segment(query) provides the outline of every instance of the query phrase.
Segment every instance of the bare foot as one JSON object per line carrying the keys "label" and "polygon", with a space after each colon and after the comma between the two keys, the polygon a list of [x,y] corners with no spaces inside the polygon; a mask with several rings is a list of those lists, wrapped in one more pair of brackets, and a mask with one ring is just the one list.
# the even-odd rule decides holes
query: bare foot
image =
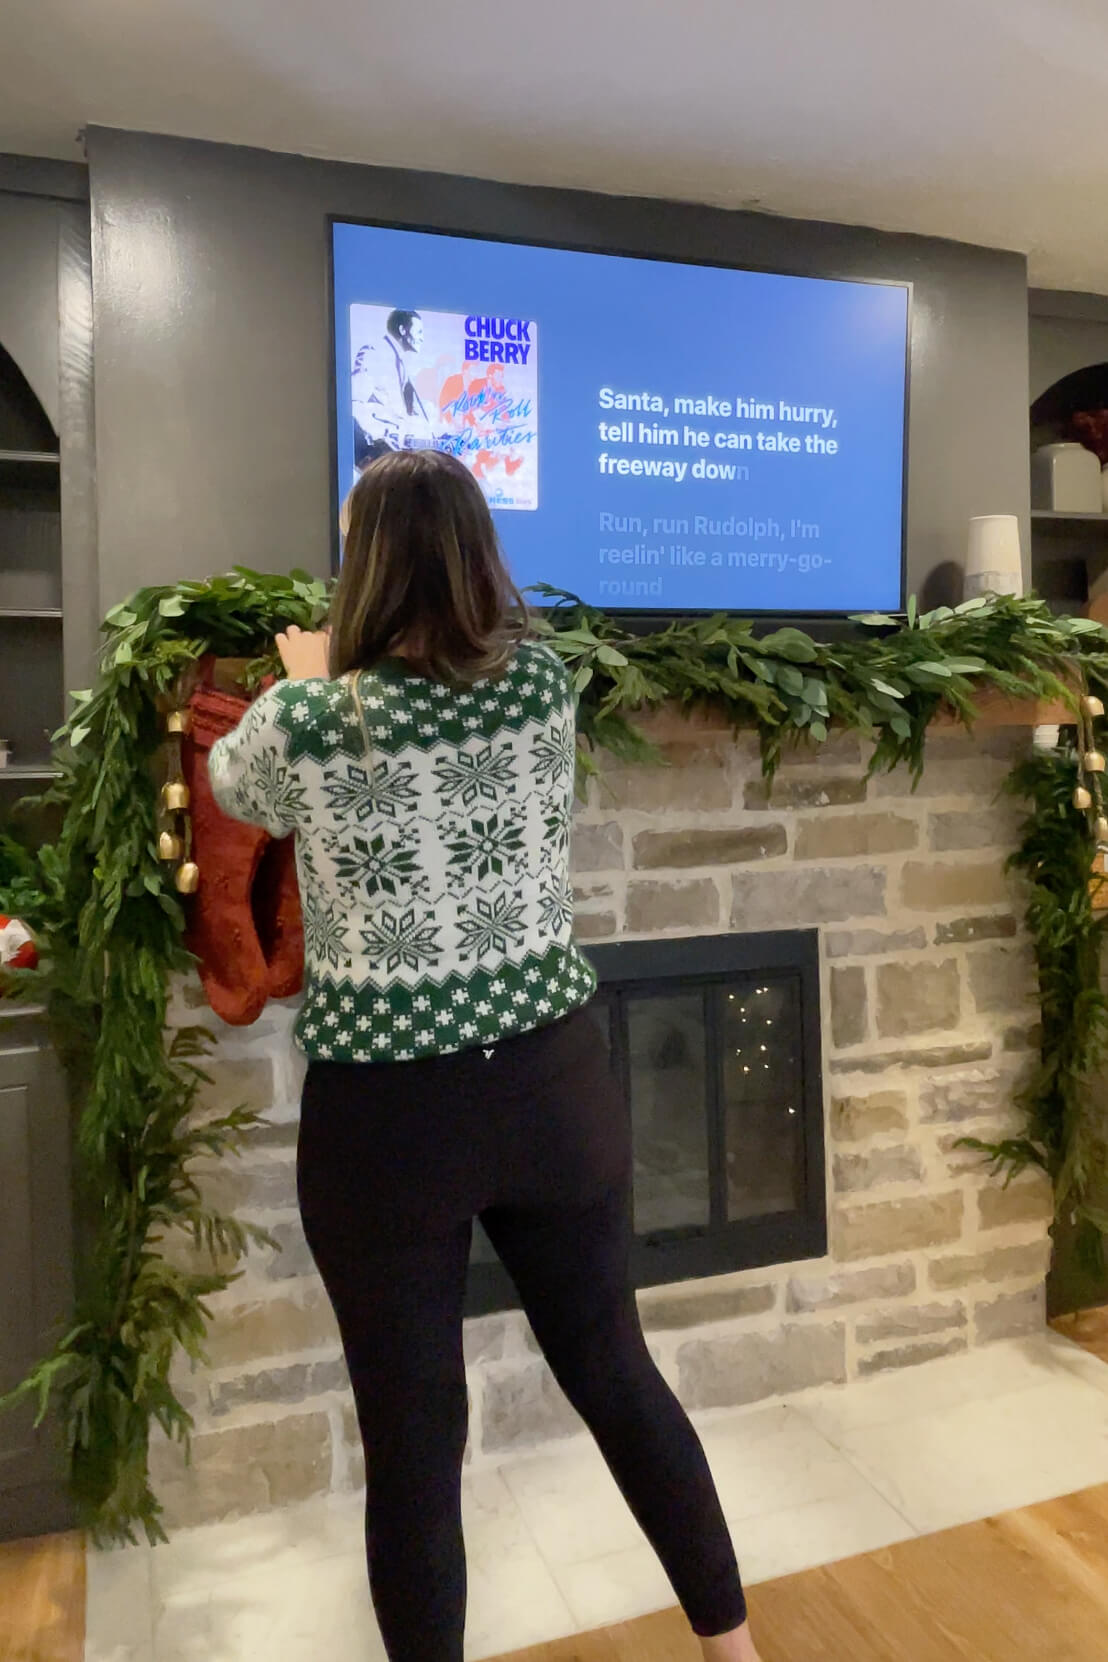
{"label": "bare foot", "polygon": [[718,1637],[700,1639],[705,1662],[762,1662],[755,1647],[748,1623],[744,1623],[741,1627]]}

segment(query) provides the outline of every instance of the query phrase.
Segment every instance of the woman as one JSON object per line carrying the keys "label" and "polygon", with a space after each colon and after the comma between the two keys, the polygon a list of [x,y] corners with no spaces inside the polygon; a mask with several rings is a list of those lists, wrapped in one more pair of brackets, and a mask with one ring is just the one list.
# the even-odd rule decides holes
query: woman
{"label": "woman", "polygon": [[574,696],[556,653],[527,637],[525,613],[504,566],[481,489],[455,458],[427,452],[386,456],[367,469],[349,499],[344,561],[326,636],[291,630],[277,639],[289,679],[266,692],[210,755],[212,785],[224,809],[279,836],[296,831],[308,984],[297,1036],[309,1058],[298,1146],[298,1191],[306,1237],[337,1313],[367,1460],[366,1542],[372,1598],[392,1662],[461,1662],[466,1599],[459,1481],[468,1430],[461,1320],[473,1221],[478,1216],[509,1272],[554,1375],[591,1430],[630,1507],[659,1555],[708,1659],[757,1662],[734,1555],[703,1451],[684,1413],[648,1357],[629,1280],[630,1127],[587,1008],[595,977],[572,941],[568,857],[574,769]]}

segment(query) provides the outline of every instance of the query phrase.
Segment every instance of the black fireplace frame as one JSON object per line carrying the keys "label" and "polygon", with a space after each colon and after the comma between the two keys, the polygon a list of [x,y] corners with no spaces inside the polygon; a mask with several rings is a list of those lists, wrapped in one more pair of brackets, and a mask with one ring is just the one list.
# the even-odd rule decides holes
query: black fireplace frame
{"label": "black fireplace frame", "polygon": [[[802,1110],[799,1151],[801,1204],[794,1210],[728,1222],[725,1167],[721,1155],[724,1144],[723,1048],[719,1040],[719,995],[705,999],[709,1056],[715,1059],[708,1090],[708,1132],[712,1174],[711,1221],[706,1225],[636,1236],[632,1252],[632,1276],[636,1287],[643,1288],[823,1256],[827,1248],[825,1121],[823,1091],[818,930],[810,929],[617,942],[586,948],[598,974],[598,999],[617,1011],[612,1024],[613,1060],[629,1103],[629,1062],[622,1002],[625,995],[664,990],[723,990],[736,975],[756,977],[760,972],[795,979],[800,1018],[800,1087]],[[470,1266],[466,1314],[485,1314],[519,1307],[518,1293],[500,1262],[475,1262]]]}

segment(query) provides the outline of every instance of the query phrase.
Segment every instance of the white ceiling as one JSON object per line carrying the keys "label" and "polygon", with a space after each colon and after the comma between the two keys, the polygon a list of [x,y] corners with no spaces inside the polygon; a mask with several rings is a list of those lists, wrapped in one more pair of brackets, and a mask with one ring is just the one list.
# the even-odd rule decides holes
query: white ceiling
{"label": "white ceiling", "polygon": [[0,4],[0,150],[79,157],[78,129],[94,123],[385,164],[726,204],[923,232],[1028,252],[1035,284],[1108,292],[1108,0],[559,0],[368,0],[3,0]]}

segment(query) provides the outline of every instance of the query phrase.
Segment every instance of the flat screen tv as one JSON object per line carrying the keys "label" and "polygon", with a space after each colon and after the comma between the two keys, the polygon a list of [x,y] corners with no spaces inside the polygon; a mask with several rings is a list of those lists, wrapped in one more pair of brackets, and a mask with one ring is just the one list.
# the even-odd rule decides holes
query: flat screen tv
{"label": "flat screen tv", "polygon": [[547,582],[605,610],[667,615],[712,611],[817,616],[902,606],[910,285],[820,278],[337,221],[333,230],[336,480],[339,501],[373,457],[396,448],[437,448],[461,456],[484,490],[518,587]]}

